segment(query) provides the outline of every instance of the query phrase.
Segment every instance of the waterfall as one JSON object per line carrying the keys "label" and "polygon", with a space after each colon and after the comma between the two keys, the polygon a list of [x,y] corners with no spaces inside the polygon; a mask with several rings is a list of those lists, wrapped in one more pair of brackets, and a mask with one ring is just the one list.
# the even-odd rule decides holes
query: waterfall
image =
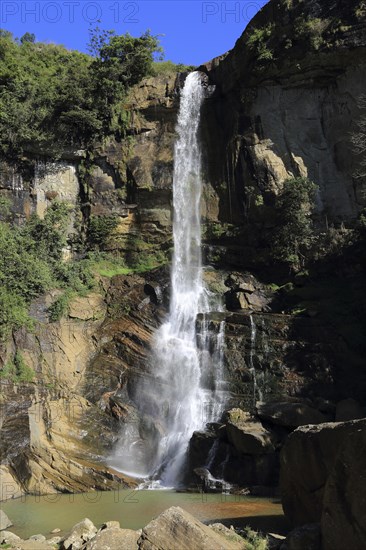
{"label": "waterfall", "polygon": [[253,407],[255,405],[258,393],[259,400],[262,401],[263,399],[263,395],[258,385],[257,375],[253,359],[255,352],[256,348],[257,332],[257,328],[252,313],[248,316],[250,317],[251,333],[250,347],[249,362],[249,369],[252,375],[253,381]]}
{"label": "waterfall", "polygon": [[[217,336],[210,332],[205,314],[215,310],[222,310],[221,303],[204,287],[201,251],[201,221],[200,216],[202,184],[199,136],[200,112],[204,97],[204,90],[199,72],[188,74],[181,96],[174,160],[173,201],[174,212],[173,225],[174,250],[171,273],[171,296],[169,313],[165,322],[154,335],[152,356],[150,360],[150,377],[140,382],[136,398],[142,421],[137,425],[125,425],[113,462],[114,466],[133,475],[158,480],[164,486],[176,486],[179,482],[186,456],[189,441],[194,431],[203,428],[207,422],[218,419],[223,407],[222,374],[222,352],[224,323],[221,322]],[[199,338],[197,334],[197,314],[203,314]],[[196,343],[200,337],[200,346]]]}

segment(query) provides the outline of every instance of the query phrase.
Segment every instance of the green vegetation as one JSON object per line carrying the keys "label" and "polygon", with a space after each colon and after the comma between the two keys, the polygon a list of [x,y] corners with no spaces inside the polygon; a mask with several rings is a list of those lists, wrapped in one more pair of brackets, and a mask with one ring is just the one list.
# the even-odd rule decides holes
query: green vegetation
{"label": "green vegetation", "polygon": [[[23,326],[32,327],[32,322],[27,313],[30,301],[50,289],[57,287],[70,291],[84,292],[93,287],[94,280],[85,262],[73,262],[67,263],[62,261],[63,248],[67,242],[67,229],[70,211],[67,205],[55,201],[46,213],[44,219],[40,219],[37,215],[33,215],[25,225],[20,227],[11,225],[7,222],[0,222],[0,339],[6,339],[13,330]],[[54,305],[54,312],[60,311],[61,301],[59,305]]]}
{"label": "green vegetation", "polygon": [[123,102],[129,87],[137,83],[145,76],[153,73],[154,54],[161,51],[157,38],[147,32],[137,39],[127,34],[118,36],[112,31],[102,31],[97,27],[91,34],[89,48],[92,56],[75,51],[70,51],[61,46],[36,42],[34,36],[26,33],[19,42],[8,31],[0,31],[0,154],[10,162],[20,162],[26,152],[38,153],[45,151],[57,158],[66,147],[79,147],[90,148],[92,144],[113,133],[117,138],[125,133],[126,119]]}
{"label": "green vegetation", "polygon": [[35,375],[33,369],[26,364],[22,355],[18,350],[15,354],[13,361],[8,361],[0,372],[0,379],[9,381],[15,384],[25,383],[29,383],[33,382]]}
{"label": "green vegetation", "polygon": [[272,235],[270,244],[273,258],[277,261],[283,262],[289,265],[290,269],[296,272],[304,266],[306,257],[314,242],[314,238],[312,214],[314,209],[316,185],[306,178],[291,178],[285,182],[282,192],[277,199],[276,204],[276,208],[277,226]]}
{"label": "green vegetation", "polygon": [[258,28],[254,28],[250,34],[247,41],[249,48],[255,52],[258,60],[266,61],[273,60],[273,51],[269,47],[269,42],[271,38],[273,31],[275,27],[274,23],[270,23],[264,27]]}
{"label": "green vegetation", "polygon": [[248,526],[242,531],[239,531],[239,533],[245,540],[245,550],[268,550],[268,538],[264,537],[257,532],[253,530]]}
{"label": "green vegetation", "polygon": [[330,19],[312,18],[310,17],[306,18],[303,16],[298,18],[295,24],[295,36],[305,39],[308,41],[313,49],[317,50],[324,44],[325,40],[323,36],[324,31],[330,26],[331,21]]}
{"label": "green vegetation", "polygon": [[105,215],[103,216],[92,216],[89,221],[88,236],[89,247],[92,249],[103,249],[108,242],[109,238],[118,225],[118,219],[114,216],[109,216]]}
{"label": "green vegetation", "polygon": [[175,74],[179,72],[189,72],[194,70],[196,68],[193,66],[185,65],[181,63],[177,64],[173,63],[173,62],[168,60],[168,61],[153,62],[153,71],[154,75],[164,75]]}

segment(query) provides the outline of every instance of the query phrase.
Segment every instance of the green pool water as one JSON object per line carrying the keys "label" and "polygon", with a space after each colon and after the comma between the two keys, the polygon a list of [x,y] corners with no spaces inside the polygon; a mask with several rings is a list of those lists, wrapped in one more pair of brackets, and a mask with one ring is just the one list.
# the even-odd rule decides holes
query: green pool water
{"label": "green pool water", "polygon": [[171,506],[180,506],[202,521],[207,522],[220,521],[228,525],[243,526],[248,524],[255,528],[270,531],[284,532],[286,528],[280,503],[270,499],[218,494],[180,493],[170,490],[143,490],[139,491],[121,490],[117,491],[67,495],[29,496],[1,503],[1,507],[9,517],[14,525],[10,530],[23,538],[40,533],[46,536],[55,528],[61,529],[61,535],[65,533],[77,522],[87,517],[98,527],[105,521],[118,520],[123,528],[138,529],[143,527],[152,519]]}

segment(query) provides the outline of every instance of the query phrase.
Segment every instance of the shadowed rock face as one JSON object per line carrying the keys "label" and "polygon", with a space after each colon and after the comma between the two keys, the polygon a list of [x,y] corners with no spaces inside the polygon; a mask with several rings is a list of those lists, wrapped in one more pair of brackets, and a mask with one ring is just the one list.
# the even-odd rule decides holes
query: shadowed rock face
{"label": "shadowed rock face", "polygon": [[366,421],[363,419],[344,423],[323,424],[298,428],[288,439],[281,453],[281,492],[284,510],[293,525],[321,522],[322,546],[325,550],[340,550],[347,547],[354,548],[362,548],[366,539],[365,502],[366,477],[363,464],[366,441]]}

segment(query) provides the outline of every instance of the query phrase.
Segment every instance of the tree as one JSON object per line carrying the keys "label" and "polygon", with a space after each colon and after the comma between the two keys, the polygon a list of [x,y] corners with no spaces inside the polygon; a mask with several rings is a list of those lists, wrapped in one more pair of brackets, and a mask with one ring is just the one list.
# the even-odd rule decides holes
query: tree
{"label": "tree", "polygon": [[276,202],[276,210],[277,226],[272,235],[271,240],[272,255],[275,260],[287,263],[292,270],[296,271],[303,267],[306,255],[310,249],[314,239],[312,215],[315,204],[315,197],[316,185],[307,178],[291,178],[284,182],[283,189]]}
{"label": "tree", "polygon": [[33,33],[26,32],[21,38],[20,40],[21,44],[30,43],[34,43],[36,39],[35,34]]}

